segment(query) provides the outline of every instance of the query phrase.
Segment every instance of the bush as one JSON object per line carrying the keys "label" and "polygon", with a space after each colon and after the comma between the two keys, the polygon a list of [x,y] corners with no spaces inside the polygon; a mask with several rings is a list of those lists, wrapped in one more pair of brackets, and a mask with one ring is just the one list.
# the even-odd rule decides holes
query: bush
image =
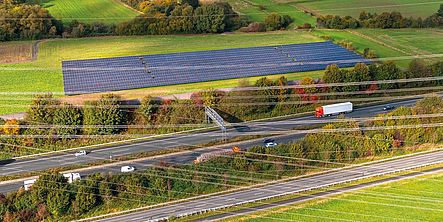
{"label": "bush", "polygon": [[363,56],[368,59],[373,59],[378,57],[375,51],[368,48],[365,48],[363,52]]}
{"label": "bush", "polygon": [[57,126],[55,130],[56,130],[57,135],[66,135],[64,136],[73,135],[78,135],[82,132],[80,131],[83,120],[83,116],[81,111],[80,108],[74,107],[73,105],[67,104],[63,104],[61,107],[55,110],[53,119],[53,123]]}
{"label": "bush", "polygon": [[26,119],[26,120],[32,124],[52,124],[53,122],[54,111],[57,109],[60,104],[60,101],[54,98],[52,94],[48,93],[49,94],[42,94],[36,95],[31,104],[31,106],[27,112]]}
{"label": "bush", "polygon": [[341,40],[337,42],[338,44],[351,51],[354,51],[355,49],[355,48],[352,42],[350,42],[345,40]]}
{"label": "bush", "polygon": [[100,36],[104,36],[113,35],[117,32],[115,31],[116,27],[114,24],[107,24],[96,22],[89,24],[81,22],[74,20],[69,24],[65,27],[65,31],[63,33],[63,37],[67,38],[71,37],[76,38],[85,37]]}
{"label": "bush", "polygon": [[144,120],[145,123],[152,123],[153,119],[154,121],[155,116],[158,112],[161,101],[160,101],[149,96],[142,99],[140,106],[136,111],[137,114],[141,115]]}
{"label": "bush", "polygon": [[106,94],[101,97],[100,100],[87,102],[85,103],[86,107],[84,109],[84,124],[86,125],[85,132],[88,134],[112,134],[117,133],[123,130],[122,128],[114,128],[113,126],[119,125],[123,125],[127,122],[126,113],[121,106],[121,98],[112,94]]}
{"label": "bush", "polygon": [[296,27],[299,29],[311,29],[312,27],[312,25],[308,23],[305,23],[304,25]]}
{"label": "bush", "polygon": [[319,37],[326,40],[333,40],[332,36],[327,35],[323,35]]}
{"label": "bush", "polygon": [[256,22],[252,22],[254,23],[250,23],[247,27],[243,27],[238,31],[245,32],[265,32],[266,30],[266,26],[262,23]]}
{"label": "bush", "polygon": [[8,120],[4,123],[3,128],[2,130],[5,135],[19,135],[20,133],[20,122],[18,120],[14,119],[10,120]]}
{"label": "bush", "polygon": [[267,30],[272,31],[279,30],[287,27],[292,21],[291,17],[287,15],[282,16],[276,13],[270,13],[265,19],[264,25],[265,23]]}

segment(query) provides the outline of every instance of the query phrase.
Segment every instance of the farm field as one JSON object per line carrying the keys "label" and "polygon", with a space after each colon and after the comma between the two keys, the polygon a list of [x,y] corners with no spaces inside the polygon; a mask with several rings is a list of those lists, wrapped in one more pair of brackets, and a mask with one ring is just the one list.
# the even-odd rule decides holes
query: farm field
{"label": "farm field", "polygon": [[422,55],[431,54],[439,54],[443,53],[443,41],[440,40],[443,38],[443,29],[423,29],[419,30],[415,29],[382,30],[376,29],[375,30],[363,29],[355,30],[364,35],[388,45],[392,46],[401,50],[413,54],[418,54]]}
{"label": "farm field", "polygon": [[355,17],[358,17],[361,11],[376,13],[396,11],[400,12],[407,17],[420,17],[424,18],[436,13],[442,1],[428,0],[374,0],[370,1],[354,0],[339,0],[341,1],[333,0],[310,1],[296,0],[282,0],[286,2],[296,3],[297,6],[305,10],[311,11],[316,14],[326,15],[330,14],[343,16],[348,15]]}
{"label": "farm field", "polygon": [[[332,37],[334,41],[346,40],[352,42],[358,52],[362,53],[365,47],[375,50],[380,58],[418,55],[441,54],[443,53],[443,42],[439,40],[443,37],[443,30],[439,29],[394,29],[390,30],[368,29],[358,29],[356,30],[316,30],[315,34],[319,36],[328,36]],[[411,60],[405,59],[407,60],[396,61],[400,66],[406,68]]]}
{"label": "farm field", "polygon": [[[0,114],[19,112],[25,111],[34,93],[51,92],[58,97],[63,95],[63,85],[61,67],[61,61],[66,60],[122,56],[163,53],[194,51],[215,49],[236,48],[257,46],[274,45],[294,43],[306,43],[324,40],[305,32],[292,31],[290,32],[282,32],[247,34],[206,35],[190,36],[158,36],[124,37],[88,38],[76,39],[61,39],[44,41],[40,45],[38,60],[30,62],[0,65],[0,100],[3,104],[0,108]],[[230,82],[228,85],[222,81],[214,84],[202,83],[192,84],[188,89],[195,89],[218,88],[220,84],[224,87],[231,87],[236,85],[238,81],[224,80]],[[167,89],[178,88],[177,85]]]}
{"label": "farm field", "polygon": [[247,16],[250,20],[258,22],[263,22],[268,14],[275,12],[283,15],[287,15],[291,16],[294,20],[290,27],[298,26],[308,23],[315,25],[316,21],[316,18],[304,12],[297,7],[294,3],[290,2],[281,2],[277,0],[227,0],[234,8],[238,12]]}
{"label": "farm field", "polygon": [[234,218],[226,221],[246,221],[251,222],[274,221],[362,221],[366,222],[379,221],[443,221],[443,202],[441,201],[443,197],[441,181],[443,180],[443,172],[431,175],[424,176],[417,178],[404,180],[374,187],[360,190],[350,193],[310,202],[304,204],[285,207],[259,212],[239,218]]}
{"label": "farm field", "polygon": [[71,22],[72,20],[76,20],[87,23],[100,22],[108,24],[117,24],[117,23],[130,20],[140,14],[132,9],[124,5],[117,0],[44,0],[42,3],[43,7],[47,9],[54,17],[61,20],[64,24]]}

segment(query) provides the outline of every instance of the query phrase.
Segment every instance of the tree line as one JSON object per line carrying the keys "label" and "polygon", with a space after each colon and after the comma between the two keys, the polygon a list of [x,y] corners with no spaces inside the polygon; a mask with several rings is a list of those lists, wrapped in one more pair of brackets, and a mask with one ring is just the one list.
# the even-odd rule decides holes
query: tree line
{"label": "tree line", "polygon": [[235,30],[247,24],[247,21],[236,13],[228,3],[220,2],[216,2],[214,3],[201,5],[195,8],[189,4],[177,5],[171,3],[170,5],[155,7],[157,5],[151,5],[145,15],[138,16],[136,19],[118,25],[115,31],[117,35],[127,35],[166,34],[186,34],[209,33],[218,33]]}
{"label": "tree line", "polygon": [[[111,94],[104,95],[97,101],[85,101],[83,105],[76,106],[63,102],[49,94],[40,94],[35,96],[27,112],[24,120],[0,120],[0,132],[1,150],[0,159],[6,159],[18,155],[25,155],[39,152],[39,148],[46,150],[57,150],[118,140],[134,137],[130,135],[142,135],[164,133],[184,130],[197,127],[195,125],[204,124],[204,107],[190,100],[159,100],[149,97],[142,100],[139,108],[133,108],[118,96]],[[18,148],[17,146],[34,147],[38,149]]]}
{"label": "tree line", "polygon": [[264,31],[268,30],[272,31],[286,28],[293,21],[288,15],[282,16],[275,13],[268,15],[264,23],[259,25],[259,29],[255,30],[254,25],[248,26],[250,22],[247,18],[238,15],[227,2],[218,2],[202,4],[194,0],[178,2],[162,0],[154,1],[135,1],[141,7],[139,9],[145,13],[129,21],[116,24],[106,24],[98,22],[86,23],[75,20],[67,24],[65,24],[51,16],[48,11],[34,1],[8,1],[0,3],[0,14],[4,19],[0,19],[0,41],[6,41],[51,38],[61,37],[66,38],[73,37],[77,38],[82,37],[104,36],[117,35],[153,35],[219,33],[229,31],[233,31],[243,27],[243,31]]}
{"label": "tree line", "polygon": [[[341,122],[332,123],[322,127],[326,132],[310,133],[297,142],[270,147],[256,146],[247,151],[229,156],[221,156],[203,163],[178,165],[162,162],[155,166],[129,174],[95,174],[89,175],[69,185],[65,178],[56,172],[41,175],[29,191],[20,190],[6,195],[0,194],[0,219],[5,222],[20,221],[70,220],[122,210],[165,202],[257,183],[279,179],[289,176],[303,175],[324,167],[338,167],[344,163],[351,164],[355,162],[367,161],[380,156],[393,156],[412,152],[416,149],[422,149],[419,145],[429,143],[434,144],[443,142],[443,127],[418,127],[418,124],[442,123],[443,117],[419,118],[391,118],[389,117],[428,114],[437,114],[443,112],[443,99],[438,96],[431,96],[420,101],[413,107],[401,107],[389,113],[380,115],[378,120],[373,120],[362,123],[358,123],[351,119]],[[388,127],[390,126],[417,126],[410,128],[365,130],[364,127]]]}
{"label": "tree line", "polygon": [[218,33],[235,30],[250,23],[244,17],[240,17],[232,8],[228,3],[218,2],[199,5],[192,1],[184,1],[181,3],[176,3],[171,1],[157,0],[145,5],[144,10],[145,14],[138,16],[130,21],[117,24],[89,23],[80,22],[75,20],[65,25],[60,21],[51,16],[49,12],[40,5],[26,1],[24,4],[22,1],[17,2],[11,1],[0,3],[0,14],[4,19],[0,19],[0,41],[4,41],[61,37],[82,37],[116,35],[141,35],[150,34],[154,35],[173,34],[189,34],[212,33]]}
{"label": "tree line", "polygon": [[420,28],[443,27],[443,4],[441,4],[439,10],[434,14],[424,19],[420,17],[416,18],[410,17],[409,18],[405,17],[400,13],[395,11],[391,12],[384,12],[380,14],[375,13],[361,12],[358,19],[350,16],[343,16],[333,15],[319,16],[317,19],[317,23],[319,27],[322,27],[334,29],[345,29],[368,28],[380,28],[384,29],[397,28]]}

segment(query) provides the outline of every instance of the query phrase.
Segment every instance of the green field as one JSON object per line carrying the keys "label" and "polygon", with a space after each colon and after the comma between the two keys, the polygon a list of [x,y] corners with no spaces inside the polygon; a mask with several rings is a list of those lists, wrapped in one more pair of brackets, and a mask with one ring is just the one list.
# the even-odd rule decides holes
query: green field
{"label": "green field", "polygon": [[443,221],[443,194],[442,189],[443,173],[438,173],[417,178],[404,180],[357,191],[351,193],[298,205],[291,206],[268,210],[243,217],[230,219],[229,221],[246,221],[251,222],[274,221],[356,221],[369,222],[392,221]]}
{"label": "green field", "polygon": [[132,9],[124,5],[117,0],[44,0],[42,4],[55,18],[62,20],[63,23],[68,23],[74,20],[82,21],[87,23],[100,22],[108,24],[115,24],[121,22],[130,20],[140,14]]}
{"label": "green field", "polygon": [[356,31],[375,40],[391,46],[411,54],[418,54],[422,55],[431,54],[439,54],[443,53],[443,29],[402,29],[394,30],[364,29],[360,29]]}
{"label": "green field", "polygon": [[[351,41],[360,53],[367,47],[376,51],[379,57],[380,58],[420,55],[439,54],[443,54],[443,41],[440,40],[443,36],[443,30],[439,29],[391,29],[387,30],[375,29],[359,29],[355,30],[318,30],[314,33],[319,36],[331,36],[335,41],[344,40]],[[402,67],[406,68],[411,60],[409,59],[397,61],[397,63]],[[437,59],[433,59],[435,62]]]}
{"label": "green field", "polygon": [[282,0],[282,1],[295,3],[299,7],[317,14],[328,15],[328,14],[339,15],[348,15],[358,17],[361,11],[365,11],[375,13],[397,11],[401,12],[405,17],[427,17],[437,12],[439,6],[443,1],[427,0],[373,0],[369,1],[361,0],[314,0],[310,1],[302,0]]}
{"label": "green field", "polygon": [[[0,110],[0,114],[20,112],[25,110],[31,99],[33,93],[52,92],[59,97],[63,95],[63,87],[61,67],[61,61],[65,60],[95,58],[149,54],[192,51],[244,47],[314,42],[323,40],[306,32],[293,31],[289,32],[281,32],[246,34],[206,35],[184,36],[157,36],[92,38],[49,40],[41,43],[37,61],[7,65],[0,65]],[[235,86],[239,80],[226,80],[213,83],[190,84],[185,87],[189,90]],[[169,86],[165,88],[157,87],[156,90],[174,92],[174,88],[182,90],[184,86]],[[288,76],[292,79],[300,77],[300,73]],[[319,73],[314,75],[318,77]]]}
{"label": "green field", "polygon": [[316,21],[316,18],[300,10],[294,3],[288,2],[281,2],[277,0],[227,0],[234,8],[238,12],[247,16],[250,20],[259,22],[263,22],[268,14],[275,12],[283,15],[287,15],[291,16],[294,20],[290,28],[298,25],[302,25],[308,23],[315,25]]}

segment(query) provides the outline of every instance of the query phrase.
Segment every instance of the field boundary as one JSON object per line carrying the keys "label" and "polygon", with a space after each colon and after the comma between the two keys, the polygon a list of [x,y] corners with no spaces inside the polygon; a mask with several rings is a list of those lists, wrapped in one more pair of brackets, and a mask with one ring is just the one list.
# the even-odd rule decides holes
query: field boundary
{"label": "field boundary", "polygon": [[122,5],[127,8],[132,10],[140,14],[140,15],[144,15],[144,13],[134,8],[133,8],[130,6],[126,4],[119,0],[111,0]]}
{"label": "field boundary", "polygon": [[303,12],[307,12],[311,14],[312,14],[312,16],[316,17],[320,14],[316,13],[316,11],[315,10],[308,7],[304,5],[300,4],[295,4],[295,6],[299,8],[299,10]]}
{"label": "field boundary", "polygon": [[31,61],[33,61],[37,60],[38,56],[39,48],[39,46],[42,41],[43,40],[39,40],[35,41],[32,45],[31,56]]}
{"label": "field boundary", "polygon": [[398,52],[402,53],[406,55],[410,55],[412,56],[413,54],[400,49],[385,43],[368,36],[363,34],[363,33],[353,31],[349,30],[346,30],[346,32],[360,37],[373,42],[389,48]]}

